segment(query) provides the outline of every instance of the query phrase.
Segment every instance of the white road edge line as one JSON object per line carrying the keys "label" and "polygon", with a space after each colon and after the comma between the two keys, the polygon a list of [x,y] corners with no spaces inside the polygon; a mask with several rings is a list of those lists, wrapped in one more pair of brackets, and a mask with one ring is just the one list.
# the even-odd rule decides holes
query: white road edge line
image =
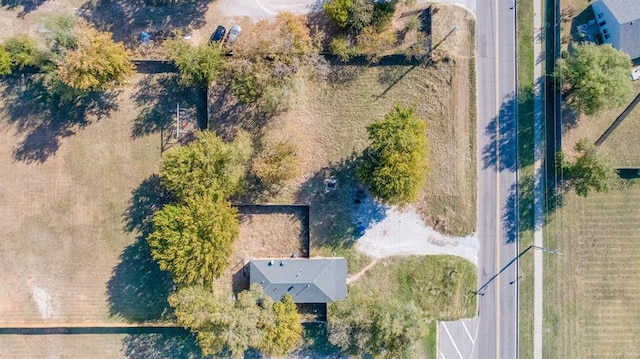
{"label": "white road edge line", "polygon": [[462,355],[454,341],[452,336],[449,331],[444,322],[441,323],[451,341],[451,342],[454,347],[460,358],[460,359],[464,359],[463,355]]}
{"label": "white road edge line", "polygon": [[469,338],[473,345],[474,343],[475,345],[475,342],[470,333],[468,330],[467,326],[465,325],[464,321],[461,321],[462,326]]}
{"label": "white road edge line", "polygon": [[440,352],[440,355],[442,359],[446,359],[446,358],[442,352]]}
{"label": "white road edge line", "polygon": [[472,345],[472,349],[469,357],[472,358],[473,358],[473,354],[475,350],[475,341],[477,341],[477,339],[479,332],[479,328],[480,324],[479,321],[477,322],[476,331],[474,337],[474,344]]}

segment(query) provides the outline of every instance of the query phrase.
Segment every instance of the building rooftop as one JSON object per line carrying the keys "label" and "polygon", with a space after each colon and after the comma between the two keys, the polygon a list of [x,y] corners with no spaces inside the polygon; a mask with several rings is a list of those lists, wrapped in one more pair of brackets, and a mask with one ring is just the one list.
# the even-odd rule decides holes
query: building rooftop
{"label": "building rooftop", "polygon": [[267,259],[251,260],[249,265],[250,273],[250,282],[260,284],[266,294],[276,300],[280,300],[288,293],[295,303],[326,303],[346,299],[347,290],[346,286],[347,270],[346,260],[342,258],[312,258],[308,259],[302,258],[284,258],[282,259]]}

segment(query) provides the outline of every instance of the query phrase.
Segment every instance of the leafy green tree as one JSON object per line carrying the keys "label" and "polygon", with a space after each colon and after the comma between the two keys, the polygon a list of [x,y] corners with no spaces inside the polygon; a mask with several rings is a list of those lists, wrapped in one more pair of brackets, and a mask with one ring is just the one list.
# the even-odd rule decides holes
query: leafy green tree
{"label": "leafy green tree", "polygon": [[422,314],[413,302],[403,303],[395,301],[383,302],[375,298],[366,298],[356,295],[350,296],[345,301],[332,303],[329,309],[329,341],[349,354],[365,355],[374,358],[410,358],[411,348],[419,341],[423,334],[423,326],[421,322]]}
{"label": "leafy green tree", "polygon": [[110,33],[99,31],[83,22],[79,22],[75,28],[75,34],[77,38],[77,47],[67,53],[57,68],[57,76],[63,83],[72,88],[85,91],[100,91],[108,89],[119,83],[123,83],[134,71],[134,67],[123,44],[114,42]]}
{"label": "leafy green tree", "polygon": [[152,255],[162,270],[170,271],[175,281],[182,284],[191,284],[208,282],[218,277],[227,269],[232,251],[232,245],[239,233],[239,226],[237,209],[225,201],[215,201],[209,196],[196,196],[185,200],[183,204],[167,205],[153,216],[153,231],[148,237],[148,241]]}
{"label": "leafy green tree", "polygon": [[578,156],[574,162],[568,162],[562,155],[559,158],[566,174],[568,175],[569,182],[578,195],[585,197],[592,191],[603,192],[610,190],[612,181],[616,176],[616,171],[610,163],[609,159],[598,152],[597,148],[586,139],[582,139],[576,143],[574,150],[578,151]]}
{"label": "leafy green tree", "polygon": [[389,26],[395,12],[395,8],[398,0],[392,0],[390,1],[378,1],[374,3],[373,12],[370,23],[378,32],[382,32],[386,30]]}
{"label": "leafy green tree", "polygon": [[235,302],[228,297],[214,294],[211,290],[203,286],[183,287],[169,297],[169,303],[174,308],[178,323],[197,334],[198,341],[204,355],[214,355],[227,352],[234,358],[244,358],[245,351],[251,348],[259,349],[270,355],[284,355],[291,351],[301,340],[302,329],[295,305],[290,299],[285,298],[282,303],[276,303],[264,293],[261,286],[253,283],[249,290],[239,293]]}
{"label": "leafy green tree", "polygon": [[12,70],[11,65],[11,58],[9,53],[5,50],[3,46],[0,46],[0,75],[6,75],[11,74]]}
{"label": "leafy green tree", "polygon": [[12,68],[22,69],[27,66],[43,66],[47,60],[47,53],[39,48],[34,39],[26,35],[20,34],[5,40],[3,46],[7,53],[8,53],[11,60]]}
{"label": "leafy green tree", "polygon": [[165,41],[164,46],[167,51],[169,59],[173,61],[180,71],[181,78],[181,82],[186,85],[191,85],[208,86],[216,80],[222,71],[224,63],[224,55],[221,49],[218,45],[207,42],[196,47],[192,46],[181,38],[176,38]]}
{"label": "leafy green tree", "polygon": [[370,0],[352,0],[353,4],[349,10],[347,22],[347,26],[351,29],[358,33],[371,24],[374,12],[374,3]]}
{"label": "leafy green tree", "polygon": [[75,17],[69,14],[64,14],[47,17],[43,23],[44,27],[42,31],[44,37],[47,41],[48,45],[55,54],[62,54],[66,51],[76,49],[78,46],[78,39],[76,31],[74,30],[77,23]]}
{"label": "leafy green tree", "polygon": [[346,28],[348,23],[349,13],[351,9],[352,5],[352,0],[331,0],[323,3],[323,9],[328,18],[335,22],[338,26],[342,28]]}
{"label": "leafy green tree", "polygon": [[301,317],[290,295],[286,294],[281,302],[277,302],[273,304],[273,309],[275,317],[275,322],[273,326],[267,328],[265,337],[259,348],[262,352],[268,356],[274,356],[279,357],[284,356],[302,344],[303,328],[301,322]]}
{"label": "leafy green tree", "polygon": [[369,125],[367,129],[371,143],[365,152],[364,157],[357,166],[356,171],[358,178],[369,187],[373,195],[383,201],[390,204],[403,205],[416,201],[424,183],[427,169],[426,165],[427,155],[426,125],[424,121],[417,118],[414,109],[396,105],[394,109],[383,118]]}
{"label": "leafy green tree", "polygon": [[264,91],[264,86],[259,80],[255,74],[247,72],[239,72],[231,79],[231,88],[235,95],[241,103],[248,104],[256,102],[262,95]]}
{"label": "leafy green tree", "polygon": [[358,54],[358,51],[356,47],[352,45],[350,40],[343,36],[339,36],[332,39],[329,45],[329,49],[331,53],[337,56],[341,61],[346,62],[352,57]]}
{"label": "leafy green tree", "polygon": [[164,186],[175,196],[182,201],[194,196],[202,196],[206,194],[210,196],[216,201],[221,201],[238,192],[241,187],[241,181],[246,172],[249,159],[251,155],[251,140],[247,132],[239,132],[233,142],[227,143],[210,131],[201,131],[196,134],[196,140],[188,145],[176,147],[167,152],[163,158],[159,175]]}
{"label": "leafy green tree", "polygon": [[592,115],[603,109],[619,107],[630,100],[634,92],[630,77],[632,66],[628,55],[615,49],[610,44],[596,45],[591,43],[577,44],[567,58],[558,60],[556,75],[561,78],[568,88],[566,94],[569,105],[575,109],[588,115]]}
{"label": "leafy green tree", "polygon": [[300,159],[297,154],[295,146],[289,142],[278,142],[273,145],[267,145],[267,148],[254,160],[253,167],[253,171],[264,184],[276,186],[281,185],[286,182],[296,178],[301,172]]}

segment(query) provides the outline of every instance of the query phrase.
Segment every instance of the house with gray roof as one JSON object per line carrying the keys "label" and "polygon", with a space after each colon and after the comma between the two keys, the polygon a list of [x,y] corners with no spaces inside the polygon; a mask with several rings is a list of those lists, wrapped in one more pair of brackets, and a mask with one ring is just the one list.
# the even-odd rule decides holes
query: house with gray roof
{"label": "house with gray roof", "polygon": [[615,48],[628,54],[632,60],[640,57],[640,0],[598,0],[592,4],[593,12],[603,41],[610,44]]}
{"label": "house with gray roof", "polygon": [[285,259],[254,259],[249,262],[249,277],[250,283],[256,283],[262,286],[266,295],[270,297],[279,302],[286,294],[290,295],[295,303],[327,303],[345,299],[347,294],[347,267],[345,258],[287,258]]}

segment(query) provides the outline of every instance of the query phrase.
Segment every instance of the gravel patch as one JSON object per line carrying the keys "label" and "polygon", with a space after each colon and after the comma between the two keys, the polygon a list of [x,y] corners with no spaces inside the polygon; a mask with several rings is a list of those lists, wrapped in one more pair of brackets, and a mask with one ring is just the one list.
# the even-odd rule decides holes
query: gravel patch
{"label": "gravel patch", "polygon": [[465,237],[450,237],[442,234],[425,224],[414,207],[409,206],[401,210],[395,207],[387,208],[384,218],[369,225],[356,243],[356,249],[374,258],[380,258],[398,255],[455,255],[466,259],[478,266],[479,241],[476,234]]}

